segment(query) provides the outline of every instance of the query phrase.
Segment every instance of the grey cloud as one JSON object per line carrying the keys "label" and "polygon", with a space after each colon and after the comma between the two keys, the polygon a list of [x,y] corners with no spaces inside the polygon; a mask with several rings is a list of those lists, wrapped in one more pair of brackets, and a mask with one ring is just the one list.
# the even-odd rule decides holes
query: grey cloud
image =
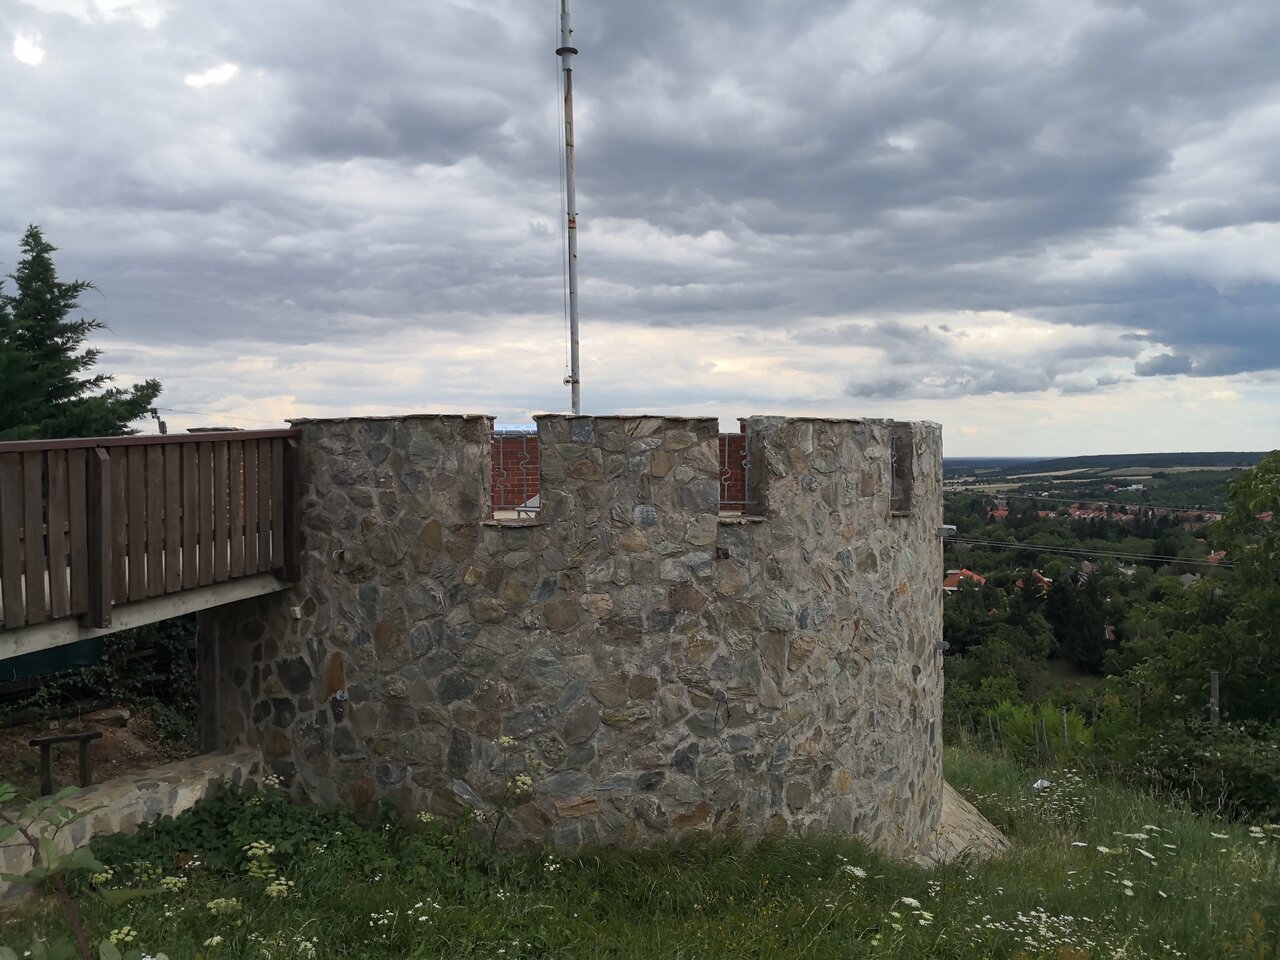
{"label": "grey cloud", "polygon": [[1129,382],[1132,378],[1122,374],[1105,374],[1096,378],[1096,385],[1101,388],[1113,386],[1124,383]]}
{"label": "grey cloud", "polygon": [[1184,355],[1166,354],[1160,354],[1146,360],[1135,363],[1134,370],[1138,376],[1160,376],[1190,373],[1193,369],[1193,363],[1190,357]]}
{"label": "grey cloud", "polygon": [[846,392],[850,397],[874,399],[952,399],[967,396],[983,396],[1000,393],[1025,393],[1045,390],[1055,385],[1054,377],[1044,371],[1006,366],[983,367],[967,366],[940,373],[923,368],[918,379],[900,376],[876,377],[863,381],[854,379],[847,385]]}
{"label": "grey cloud", "polygon": [[[1211,8],[1192,0],[1065,4],[919,2],[879,6],[846,2],[607,0],[575,9],[583,315],[586,322],[787,331],[795,344],[874,348],[891,370],[850,390],[866,398],[1109,389],[1127,380],[1095,368],[1155,348],[1161,354],[1133,365],[1136,376],[1261,375],[1280,368],[1280,286],[1270,274],[1225,284],[1206,262],[1156,268],[1136,257],[1092,276],[1060,270],[1126,237],[1175,226],[1201,234],[1280,219],[1280,142],[1247,120],[1271,101],[1280,7],[1258,0]],[[323,341],[351,345],[410,327],[500,335],[506,317],[544,318],[557,336],[561,306],[553,19],[516,0],[471,5],[382,2],[374,15],[359,6],[232,0],[220,5],[174,4],[154,32],[127,20],[99,24],[23,9],[44,36],[50,59],[39,72],[0,56],[0,118],[10,146],[0,177],[0,258],[11,257],[22,226],[39,220],[63,251],[63,273],[95,280],[107,296],[90,307],[119,333],[156,345],[256,340],[286,356],[291,345]],[[955,347],[965,332],[911,321],[913,314],[1009,310],[1069,328],[1068,345],[1043,351],[1021,369],[1001,359],[963,360]],[[687,257],[610,242],[605,225],[632,220],[667,233],[672,248],[715,229],[726,238],[714,255]],[[195,92],[181,78],[227,60],[241,66],[231,83]],[[1207,157],[1205,171],[1184,170],[1189,145]]]}

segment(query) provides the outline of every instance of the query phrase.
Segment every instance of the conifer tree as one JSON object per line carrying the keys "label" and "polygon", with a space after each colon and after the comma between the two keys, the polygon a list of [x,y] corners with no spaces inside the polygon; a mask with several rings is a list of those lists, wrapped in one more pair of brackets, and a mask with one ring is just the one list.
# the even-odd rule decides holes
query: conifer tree
{"label": "conifer tree", "polygon": [[13,341],[13,320],[4,297],[3,280],[0,278],[0,439],[27,439],[20,426],[16,430],[11,426],[26,424],[33,420],[37,397],[30,359],[16,347]]}
{"label": "conifer tree", "polygon": [[88,374],[102,353],[96,348],[82,348],[86,338],[104,325],[95,319],[71,318],[84,292],[94,287],[87,281],[60,282],[51,256],[57,249],[45,240],[38,226],[30,225],[20,243],[22,257],[10,277],[12,290],[0,289],[0,439],[40,439],[121,435],[134,432],[128,424],[145,416],[160,391],[160,382],[151,379],[127,388],[113,386],[110,374]]}

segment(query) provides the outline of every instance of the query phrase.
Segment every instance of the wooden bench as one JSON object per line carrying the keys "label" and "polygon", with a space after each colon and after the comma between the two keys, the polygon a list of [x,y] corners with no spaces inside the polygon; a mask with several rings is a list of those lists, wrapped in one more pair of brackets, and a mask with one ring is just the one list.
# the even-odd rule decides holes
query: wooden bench
{"label": "wooden bench", "polygon": [[54,792],[53,784],[52,749],[55,744],[77,742],[79,747],[79,785],[84,788],[92,784],[92,766],[90,750],[90,742],[103,737],[102,731],[91,731],[38,737],[31,739],[28,745],[40,747],[40,796],[50,795]]}

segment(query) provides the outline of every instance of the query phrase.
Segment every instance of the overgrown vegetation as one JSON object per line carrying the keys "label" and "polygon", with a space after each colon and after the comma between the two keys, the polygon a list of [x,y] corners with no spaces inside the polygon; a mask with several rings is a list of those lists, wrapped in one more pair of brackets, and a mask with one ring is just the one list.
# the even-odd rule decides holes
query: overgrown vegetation
{"label": "overgrown vegetation", "polygon": [[160,743],[175,754],[187,754],[196,746],[198,694],[194,654],[195,616],[191,615],[163,621],[112,635],[103,641],[103,654],[99,662],[43,675],[31,693],[0,703],[0,726],[30,718],[75,721],[85,709],[106,703],[127,705],[132,711],[146,711]]}
{"label": "overgrown vegetation", "polygon": [[[949,547],[948,566],[969,568],[987,579],[985,584],[967,583],[945,600],[944,631],[952,649],[947,661],[946,716],[954,734],[1001,742],[1024,757],[1044,755],[1043,738],[991,737],[991,724],[1018,726],[1019,704],[1027,704],[1054,734],[1050,750],[1060,749],[1060,709],[1079,730],[1067,738],[1067,749],[1099,769],[1176,794],[1204,809],[1257,820],[1280,819],[1280,541],[1280,453],[1272,453],[1225,484],[1225,516],[1204,525],[1194,515],[1150,509],[1073,520],[1062,501],[1035,496],[997,498],[963,494],[948,500],[948,517],[964,539],[1019,543],[1015,549],[978,543]],[[1210,717],[1211,674],[1220,680],[1218,721]]]}
{"label": "overgrown vegetation", "polygon": [[[1260,958],[1273,956],[1280,936],[1280,841],[1275,830],[1224,825],[1123,787],[1093,782],[1066,769],[1028,768],[994,757],[952,749],[947,774],[1014,842],[1009,858],[989,864],[957,863],[929,872],[882,858],[859,843],[838,837],[771,837],[753,845],[702,836],[644,851],[591,851],[573,858],[536,850],[513,855],[489,844],[490,828],[470,815],[457,824],[403,819],[389,812],[367,825],[347,813],[291,806],[279,791],[227,791],[132,838],[103,838],[92,845],[104,868],[81,875],[77,889],[90,937],[112,939],[136,951],[178,957],[427,958],[431,957],[800,958],[1056,958]],[[22,952],[32,933],[65,934],[65,914],[49,901],[32,905],[0,926],[0,941]],[[1043,775],[1054,785],[1035,793],[1028,785]],[[130,901],[123,894],[155,891]],[[116,891],[114,906],[101,896]]]}

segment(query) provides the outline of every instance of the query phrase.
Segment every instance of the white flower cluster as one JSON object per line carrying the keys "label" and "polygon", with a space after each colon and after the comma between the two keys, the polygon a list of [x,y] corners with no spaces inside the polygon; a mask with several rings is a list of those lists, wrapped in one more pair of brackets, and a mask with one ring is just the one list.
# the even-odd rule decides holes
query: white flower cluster
{"label": "white flower cluster", "polygon": [[266,857],[275,852],[275,846],[265,841],[253,841],[242,848],[250,859],[258,859]]}
{"label": "white flower cluster", "polygon": [[211,913],[217,916],[230,916],[238,913],[241,909],[241,903],[235,898],[217,898],[208,902],[206,906]]}
{"label": "white flower cluster", "polygon": [[533,792],[533,779],[527,774],[518,774],[512,778],[509,784],[509,788],[513,796],[524,796]]}
{"label": "white flower cluster", "polygon": [[109,939],[112,944],[131,943],[136,939],[137,933],[132,927],[126,925],[120,928],[112,930],[109,935]]}

